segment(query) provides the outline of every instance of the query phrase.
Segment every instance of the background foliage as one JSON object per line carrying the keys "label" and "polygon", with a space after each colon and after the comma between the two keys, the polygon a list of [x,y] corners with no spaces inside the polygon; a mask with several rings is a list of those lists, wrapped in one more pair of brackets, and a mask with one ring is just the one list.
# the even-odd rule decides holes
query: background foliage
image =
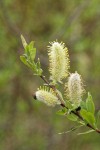
{"label": "background foliage", "polygon": [[99,92],[100,86],[100,51],[99,47],[100,39],[100,0],[87,0],[83,1],[77,0],[70,1],[66,0],[28,0],[0,0],[0,149],[3,150],[47,150],[45,149],[59,150],[63,148],[63,150],[69,149],[72,150],[84,149],[89,150],[100,150],[100,135],[95,133],[91,133],[87,135],[77,136],[74,133],[58,135],[59,132],[67,131],[71,126],[67,119],[63,117],[56,114],[56,108],[50,108],[43,104],[32,99],[32,94],[36,91],[38,86],[42,84],[42,80],[32,75],[32,72],[25,66],[20,62],[19,56],[23,53],[23,49],[22,44],[20,38],[20,34],[24,35],[28,42],[35,39],[35,45],[38,51],[37,56],[40,57],[42,67],[48,78],[48,67],[47,46],[50,41],[56,40],[65,42],[67,47],[68,47],[71,61],[71,72],[74,72],[76,70],[81,74],[84,80],[84,84],[86,85],[86,90],[91,92],[92,95],[97,108],[100,109],[100,96]]}

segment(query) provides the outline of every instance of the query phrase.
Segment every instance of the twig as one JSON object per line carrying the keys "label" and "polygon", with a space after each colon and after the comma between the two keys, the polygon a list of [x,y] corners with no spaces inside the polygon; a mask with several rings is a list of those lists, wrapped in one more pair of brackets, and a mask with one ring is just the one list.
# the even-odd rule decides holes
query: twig
{"label": "twig", "polygon": [[[68,109],[68,106],[67,108],[64,102],[63,102],[61,98],[57,92],[57,90],[55,86],[50,84],[46,78],[44,78],[46,77],[42,75],[40,76],[45,83],[51,88],[53,89],[53,90],[56,94],[56,95],[61,102],[61,106],[67,109]],[[77,116],[80,120],[84,121],[84,120],[80,115],[78,111],[76,111],[76,112],[72,110],[71,113],[72,113]],[[100,134],[100,130],[98,129],[96,129],[88,123],[87,126],[88,127],[94,130],[98,133]]]}

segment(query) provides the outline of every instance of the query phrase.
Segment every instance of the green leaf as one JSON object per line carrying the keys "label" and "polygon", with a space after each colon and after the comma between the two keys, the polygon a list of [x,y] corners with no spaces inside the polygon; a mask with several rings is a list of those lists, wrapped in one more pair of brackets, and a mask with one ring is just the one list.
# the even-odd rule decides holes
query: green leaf
{"label": "green leaf", "polygon": [[26,48],[27,44],[25,39],[22,34],[21,37],[22,43],[24,48]]}
{"label": "green leaf", "polygon": [[94,103],[92,97],[90,93],[88,93],[88,97],[86,101],[86,107],[88,111],[94,114],[95,112],[95,108]]}
{"label": "green leaf", "polygon": [[38,57],[38,60],[36,64],[37,70],[37,74],[40,75],[42,74],[43,70],[41,68],[40,61]]}
{"label": "green leaf", "polygon": [[66,106],[70,109],[74,108],[73,107],[71,103],[69,103],[71,102],[67,100],[66,102]]}
{"label": "green leaf", "polygon": [[40,63],[40,59],[38,57],[38,60],[36,64],[37,64],[37,68],[40,69],[41,67]]}
{"label": "green leaf", "polygon": [[25,56],[23,55],[24,56],[20,56],[20,60],[26,65],[29,67],[30,67],[30,66]]}
{"label": "green leaf", "polygon": [[81,109],[86,109],[86,102],[82,101],[81,100],[81,104],[80,102]]}
{"label": "green leaf", "polygon": [[25,52],[30,58],[31,62],[34,61],[36,54],[36,48],[34,48],[34,41],[33,41],[28,44],[27,44],[25,39],[21,34],[21,38],[23,46],[25,50]]}
{"label": "green leaf", "polygon": [[96,124],[94,123],[96,123],[94,115],[90,112],[86,111],[88,110],[82,109],[80,112],[81,115],[84,120],[86,120],[86,122],[93,126],[95,128],[96,128]]}
{"label": "green leaf", "polygon": [[96,131],[94,130],[89,130],[88,131],[81,133],[76,134],[78,135],[83,135]]}
{"label": "green leaf", "polygon": [[64,132],[58,133],[59,134],[65,134],[76,130],[83,126],[84,125],[81,125],[73,127],[69,130]]}
{"label": "green leaf", "polygon": [[29,44],[29,48],[30,50],[34,48],[34,41],[31,41]]}
{"label": "green leaf", "polygon": [[28,44],[26,42],[23,36],[21,35],[22,42],[25,49],[25,53],[21,56],[20,57],[21,61],[26,65],[31,68],[34,73],[34,75],[39,75],[40,76],[42,74],[43,70],[41,68],[40,62],[39,58],[38,60],[35,64],[34,60],[36,56],[36,48],[34,48],[34,41],[33,41]]}
{"label": "green leaf", "polygon": [[28,57],[29,58],[30,58],[29,45],[26,45],[25,49],[25,53]]}
{"label": "green leaf", "polygon": [[30,44],[28,46],[29,51],[30,55],[31,62],[32,61],[34,61],[36,54],[36,48],[34,48],[34,41],[30,42]]}
{"label": "green leaf", "polygon": [[32,63],[29,61],[25,54],[21,56],[20,55],[20,60],[27,66],[33,70],[35,75],[38,75],[38,72],[36,66],[34,62]]}
{"label": "green leaf", "polygon": [[85,125],[85,122],[80,120],[78,120],[78,123],[82,124],[80,125]]}
{"label": "green leaf", "polygon": [[68,110],[64,108],[56,112],[56,114],[61,115],[65,115],[67,111]]}
{"label": "green leaf", "polygon": [[78,117],[75,115],[71,113],[69,114],[67,114],[67,118],[72,121],[77,121]]}

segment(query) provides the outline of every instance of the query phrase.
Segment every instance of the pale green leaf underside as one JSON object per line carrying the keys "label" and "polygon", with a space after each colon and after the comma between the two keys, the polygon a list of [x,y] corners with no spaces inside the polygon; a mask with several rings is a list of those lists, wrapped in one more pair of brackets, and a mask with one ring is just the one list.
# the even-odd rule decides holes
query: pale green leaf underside
{"label": "pale green leaf underside", "polygon": [[76,135],[83,135],[96,131],[94,130],[90,130],[85,132],[79,133]]}

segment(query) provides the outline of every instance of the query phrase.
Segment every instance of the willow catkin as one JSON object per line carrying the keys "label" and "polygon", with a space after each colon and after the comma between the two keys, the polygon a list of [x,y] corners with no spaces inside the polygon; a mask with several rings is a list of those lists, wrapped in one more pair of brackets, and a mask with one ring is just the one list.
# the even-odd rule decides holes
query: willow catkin
{"label": "willow catkin", "polygon": [[56,96],[56,95],[52,89],[45,86],[43,87],[41,87],[37,90],[39,91],[36,91],[35,95],[37,100],[38,100],[48,105],[49,106],[55,107],[53,106],[58,105],[62,104],[61,103],[61,102]]}
{"label": "willow catkin", "polygon": [[61,82],[62,79],[68,76],[69,72],[69,57],[68,50],[62,42],[60,43],[56,41],[57,42],[53,42],[49,43],[52,45],[48,46],[49,51],[48,49],[49,60],[50,64],[49,69],[51,75],[50,78],[53,82],[55,85],[57,82]]}
{"label": "willow catkin", "polygon": [[82,99],[82,94],[83,96],[84,90],[82,80],[80,75],[76,72],[75,73],[71,73],[68,79],[68,81],[66,85],[65,86],[67,98],[74,104],[79,106]]}

